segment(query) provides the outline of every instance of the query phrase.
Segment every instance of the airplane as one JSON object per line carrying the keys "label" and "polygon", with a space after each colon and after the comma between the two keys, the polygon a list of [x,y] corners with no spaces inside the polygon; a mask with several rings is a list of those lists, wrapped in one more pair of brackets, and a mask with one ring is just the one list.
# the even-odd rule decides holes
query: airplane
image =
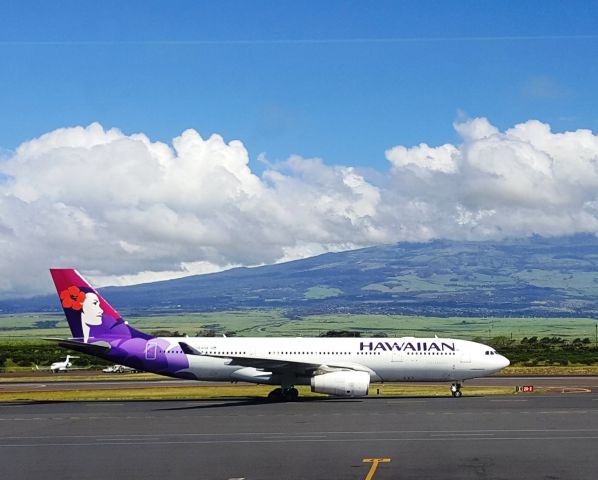
{"label": "airplane", "polygon": [[307,338],[264,337],[260,338],[224,337],[157,337],[135,329],[74,269],[50,269],[51,274],[72,334],[70,339],[47,338],[65,348],[93,355],[106,360],[135,369],[183,379],[210,381],[235,382],[239,381],[277,386],[267,397],[272,401],[294,401],[298,399],[297,385],[311,385],[311,391],[341,397],[359,397],[367,395],[370,382],[451,382],[450,391],[453,397],[462,397],[461,387],[465,380],[494,374],[510,364],[509,360],[490,347],[480,343],[460,339],[403,337],[395,338]]}
{"label": "airplane", "polygon": [[55,362],[50,365],[49,370],[53,373],[66,372],[73,369],[72,362],[69,360],[76,358],[80,358],[77,356],[67,355],[64,361]]}

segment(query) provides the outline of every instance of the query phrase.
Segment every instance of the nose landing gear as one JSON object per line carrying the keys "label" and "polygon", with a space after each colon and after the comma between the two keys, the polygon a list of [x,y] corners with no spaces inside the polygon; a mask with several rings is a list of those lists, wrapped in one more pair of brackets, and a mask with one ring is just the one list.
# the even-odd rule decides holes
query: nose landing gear
{"label": "nose landing gear", "polygon": [[461,387],[461,383],[460,383],[456,382],[458,383],[453,383],[451,386],[451,393],[453,397],[458,398],[462,396]]}

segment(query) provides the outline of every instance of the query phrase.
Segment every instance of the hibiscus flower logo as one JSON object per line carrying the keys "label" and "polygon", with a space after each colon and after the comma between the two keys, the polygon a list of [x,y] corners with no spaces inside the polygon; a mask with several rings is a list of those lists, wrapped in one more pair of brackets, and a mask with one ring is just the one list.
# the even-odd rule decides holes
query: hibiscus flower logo
{"label": "hibiscus flower logo", "polygon": [[60,298],[62,302],[62,306],[65,308],[71,308],[74,310],[78,311],[82,309],[82,305],[87,295],[76,286],[72,286],[64,290],[60,294]]}

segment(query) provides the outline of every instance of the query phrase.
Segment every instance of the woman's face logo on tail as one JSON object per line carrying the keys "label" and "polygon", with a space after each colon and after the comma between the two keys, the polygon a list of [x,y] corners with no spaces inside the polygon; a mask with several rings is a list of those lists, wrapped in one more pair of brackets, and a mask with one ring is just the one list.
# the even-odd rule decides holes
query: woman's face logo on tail
{"label": "woman's face logo on tail", "polygon": [[[79,287],[71,286],[60,293],[62,304],[65,309],[71,309],[75,312],[80,312],[80,318],[83,341],[88,342],[90,334],[90,328],[93,326],[98,326],[102,324],[102,316],[103,312],[98,295],[92,292],[84,292]],[[77,330],[72,330],[73,334]]]}
{"label": "woman's face logo on tail", "polygon": [[103,311],[100,305],[100,301],[98,297],[95,293],[85,293],[85,299],[82,303],[82,313],[81,317],[82,323],[89,325],[102,325],[102,317]]}

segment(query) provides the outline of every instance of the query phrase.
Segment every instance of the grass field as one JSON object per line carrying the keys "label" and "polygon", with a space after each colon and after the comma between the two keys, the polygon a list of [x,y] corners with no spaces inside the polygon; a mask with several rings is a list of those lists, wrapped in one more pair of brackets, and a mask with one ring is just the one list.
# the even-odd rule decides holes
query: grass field
{"label": "grass field", "polygon": [[[106,390],[89,388],[79,391],[42,391],[0,392],[0,402],[21,401],[81,401],[104,400],[173,400],[184,399],[189,400],[239,398],[265,399],[273,387],[265,385],[244,386],[221,386],[158,387],[154,388]],[[382,385],[372,384],[369,390],[369,396],[450,396],[446,386],[396,385]],[[500,395],[515,394],[514,387],[463,387],[463,396],[488,395]],[[309,387],[299,386],[300,396],[304,398],[326,398],[326,395],[311,392]]]}
{"label": "grass field", "polygon": [[[127,317],[130,324],[144,331],[166,330],[194,336],[201,330],[209,330],[218,335],[232,331],[238,336],[317,336],[330,330],[345,330],[358,331],[368,336],[384,335],[391,336],[442,336],[467,339],[506,336],[518,340],[527,337],[561,337],[565,339],[588,338],[595,342],[597,320],[589,318],[490,318],[363,315],[316,315],[293,319],[286,318],[282,312],[277,310],[246,311]],[[69,337],[70,332],[62,315],[27,314],[23,315],[0,315],[0,339],[18,338]]]}

